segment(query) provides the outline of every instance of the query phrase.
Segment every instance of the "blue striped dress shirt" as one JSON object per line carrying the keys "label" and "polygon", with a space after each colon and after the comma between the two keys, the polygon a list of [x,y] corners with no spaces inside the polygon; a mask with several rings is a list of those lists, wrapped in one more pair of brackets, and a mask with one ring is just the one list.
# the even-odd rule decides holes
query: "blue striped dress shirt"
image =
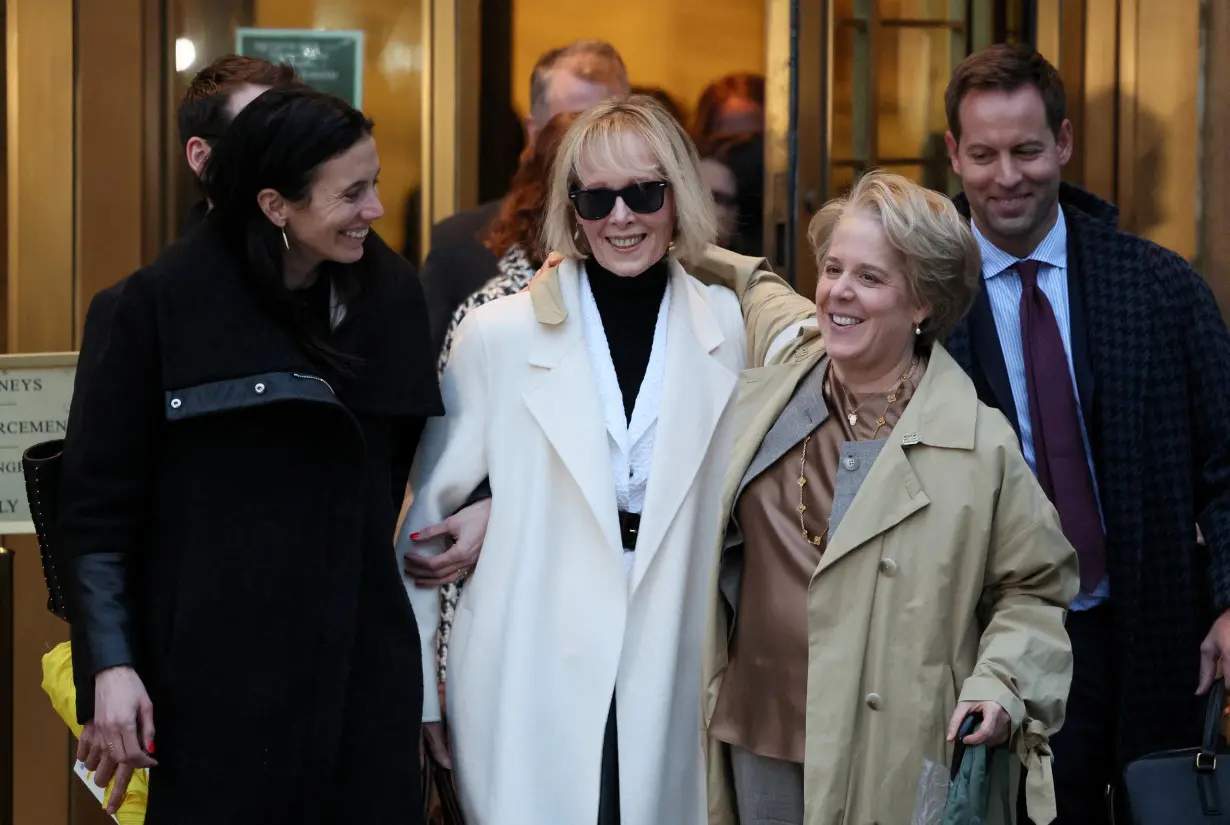
{"label": "blue striped dress shirt", "polygon": [[[1020,259],[998,248],[981,234],[976,225],[970,222],[981,252],[984,283],[991,306],[1016,409],[1023,454],[1030,468],[1036,472],[1035,457],[1020,324],[1021,279],[1013,267]],[[1071,323],[1068,289],[1066,222],[1061,207],[1059,217],[1048,234],[1027,258],[1039,262],[1037,283],[1051,304],[1058,324],[1068,362],[1069,374],[1079,413],[1081,402],[1072,362]],[[1072,610],[1088,609],[1109,598],[1109,579],[1104,577],[1092,594],[1081,592],[1071,606]],[[1080,425],[1087,458],[1093,478],[1094,490],[1101,516],[1100,494],[1087,431],[1082,413]]]}

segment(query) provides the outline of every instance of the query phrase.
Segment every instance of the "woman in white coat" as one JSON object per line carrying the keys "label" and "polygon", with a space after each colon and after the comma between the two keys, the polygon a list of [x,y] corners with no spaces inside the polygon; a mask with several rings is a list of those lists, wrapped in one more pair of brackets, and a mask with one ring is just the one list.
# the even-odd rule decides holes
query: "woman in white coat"
{"label": "woman in white coat", "polygon": [[[526,292],[489,303],[468,316],[458,330],[441,386],[448,414],[427,424],[411,484],[416,497],[398,532],[398,554],[439,552],[444,548],[411,544],[409,534],[457,509],[484,478],[490,478],[493,504],[483,555],[463,594],[453,626],[446,702],[457,787],[469,825],[573,824],[698,825],[707,819],[700,728],[700,678],[714,546],[720,526],[720,484],[733,446],[731,403],[746,356],[744,328],[735,294],[722,287],[705,287],[686,273],[685,261],[699,259],[716,232],[712,205],[701,180],[696,149],[674,119],[648,97],[603,102],[576,121],[560,147],[549,192],[544,247],[564,252],[565,262],[535,280]],[[430,654],[438,620],[438,594],[406,583],[423,635],[426,721],[440,719]]]}

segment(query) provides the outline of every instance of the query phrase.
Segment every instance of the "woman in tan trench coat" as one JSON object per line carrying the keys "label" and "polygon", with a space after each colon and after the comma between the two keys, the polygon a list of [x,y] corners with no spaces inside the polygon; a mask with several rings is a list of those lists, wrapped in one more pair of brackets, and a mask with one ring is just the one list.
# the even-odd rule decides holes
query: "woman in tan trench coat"
{"label": "woman in tan trench coat", "polygon": [[847,197],[824,207],[809,230],[820,263],[816,306],[750,259],[712,250],[703,269],[738,289],[746,321],[752,368],[743,374],[736,416],[738,440],[725,485],[723,506],[732,519],[721,553],[704,675],[704,717],[711,825],[778,823],[817,825],[909,825],[924,764],[949,765],[955,728],[971,709],[982,712],[985,724],[967,742],[1007,746],[1014,755],[1010,794],[1014,797],[1021,762],[1029,769],[1026,794],[1032,820],[1045,824],[1055,816],[1047,739],[1062,723],[1071,674],[1071,652],[1063,618],[1078,586],[1076,558],[1002,415],[981,404],[969,379],[939,343],[972,302],[979,279],[979,253],[967,227],[947,199],[895,175],[866,174]]}

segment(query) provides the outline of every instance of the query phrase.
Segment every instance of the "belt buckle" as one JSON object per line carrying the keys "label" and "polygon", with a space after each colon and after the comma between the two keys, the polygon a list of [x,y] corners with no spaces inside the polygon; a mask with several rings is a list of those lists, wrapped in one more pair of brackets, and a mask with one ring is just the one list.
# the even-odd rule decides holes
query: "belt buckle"
{"label": "belt buckle", "polygon": [[635,549],[636,541],[639,531],[639,518],[638,514],[628,513],[620,510],[619,516],[621,539],[625,551],[630,552]]}

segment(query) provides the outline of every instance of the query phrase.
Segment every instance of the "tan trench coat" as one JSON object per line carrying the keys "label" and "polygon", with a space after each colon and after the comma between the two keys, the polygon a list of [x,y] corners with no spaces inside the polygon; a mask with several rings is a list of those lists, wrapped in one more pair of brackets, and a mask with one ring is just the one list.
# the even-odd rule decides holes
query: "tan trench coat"
{"label": "tan trench coat", "polygon": [[[1072,670],[1071,646],[1064,627],[1066,608],[1078,592],[1077,556],[1062,535],[1056,514],[1023,459],[1014,432],[1000,413],[981,404],[967,375],[937,343],[925,375],[837,530],[811,581],[808,600],[809,654],[804,784],[806,825],[909,825],[924,762],[948,764],[951,756],[945,729],[958,701],[996,701],[1009,712],[1013,725],[1011,749],[1030,770],[1026,794],[1032,819],[1043,824],[1055,816],[1047,738],[1061,726]],[[781,334],[816,309],[766,270],[764,262],[713,249],[695,273],[737,287],[748,326],[750,369],[743,374],[736,411],[737,442],[724,488],[723,513],[732,513],[734,495],[762,440],[800,382],[826,355],[814,325],[782,344]],[[715,575],[710,635],[704,668],[704,717],[711,825],[734,825],[736,819],[724,745],[707,735],[727,662],[730,608],[719,592]],[[1020,761],[1014,759],[1011,786],[1014,808]],[[775,338],[778,347],[764,367],[766,354]],[[993,805],[991,822],[998,822],[999,806]]]}

